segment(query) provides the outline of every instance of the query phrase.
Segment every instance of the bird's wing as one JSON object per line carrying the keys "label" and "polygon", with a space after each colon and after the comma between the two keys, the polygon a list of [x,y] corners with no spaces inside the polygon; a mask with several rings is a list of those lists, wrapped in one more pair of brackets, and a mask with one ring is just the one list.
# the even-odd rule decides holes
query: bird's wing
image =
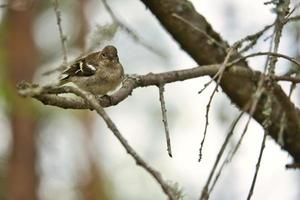
{"label": "bird's wing", "polygon": [[95,74],[96,70],[96,68],[93,63],[89,63],[86,59],[87,58],[81,58],[72,64],[65,70],[62,72],[63,76],[61,79],[61,80],[65,80],[69,78],[69,77],[80,76],[91,76]]}

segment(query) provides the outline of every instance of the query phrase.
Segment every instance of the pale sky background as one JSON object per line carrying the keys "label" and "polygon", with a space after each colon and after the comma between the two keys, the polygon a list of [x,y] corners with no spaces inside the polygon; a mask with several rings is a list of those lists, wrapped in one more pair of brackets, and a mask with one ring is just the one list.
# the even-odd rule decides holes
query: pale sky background
{"label": "pale sky background", "polygon": [[[156,87],[141,88],[134,90],[132,95],[118,105],[106,109],[124,136],[136,151],[152,166],[161,173],[164,179],[178,184],[182,189],[186,199],[198,199],[221,144],[232,120],[238,115],[238,111],[235,107],[222,92],[217,93],[213,101],[209,118],[210,122],[204,147],[203,158],[201,162],[197,162],[205,121],[205,111],[208,98],[212,91],[214,83],[200,95],[196,94],[210,78],[204,77],[197,79],[170,84],[166,86],[165,98],[173,153],[173,158],[169,158],[166,151],[166,145],[158,97],[158,91]],[[85,172],[86,166],[82,164],[86,159],[85,151],[90,151],[104,171],[103,175],[108,179],[107,187],[113,187],[115,199],[130,200],[140,200],[167,199],[154,179],[133,161],[99,117],[95,115],[93,126],[93,136],[88,142],[84,136],[84,129],[73,111],[47,107],[51,114],[47,119],[47,124],[41,124],[40,146],[41,150],[40,157],[41,161],[40,170],[43,175],[40,194],[42,199],[76,200],[81,198],[74,191],[78,175]],[[164,30],[148,9],[138,0],[131,0],[121,1],[113,0],[108,2],[120,19],[134,30],[146,43],[150,44],[160,51],[165,53],[165,57],[158,56],[147,50],[122,31],[118,31],[112,41],[105,42],[118,46],[119,57],[127,73],[145,74],[149,72],[158,72],[193,67],[197,65],[176,43]],[[275,16],[271,11],[271,6],[265,6],[261,0],[220,0],[216,1],[202,0],[193,0],[194,5],[199,12],[205,16],[215,30],[221,34],[223,38],[231,44],[249,34],[254,33],[272,22]],[[284,165],[293,161],[272,139],[268,138],[254,193],[253,199],[274,200],[295,200],[300,198],[299,183],[300,173],[294,170],[286,170]],[[262,128],[254,120],[251,124],[241,147],[232,163],[226,167],[210,199],[223,200],[246,199],[254,173],[263,134]],[[37,19],[35,30],[36,40],[42,51],[49,51],[60,46],[57,28],[53,10],[49,10]],[[95,0],[90,2],[86,9],[90,27],[92,33],[96,24],[102,25],[110,21],[100,2]],[[0,128],[1,132],[0,147],[0,152],[8,152],[9,131],[4,113],[0,111]],[[71,17],[66,14],[71,11],[62,10],[62,19],[65,32],[71,38],[75,29],[76,17]],[[285,31],[280,46],[280,52],[290,54],[290,34]],[[259,70],[263,66],[264,58],[249,60],[250,65]],[[243,129],[247,117],[244,117],[235,132],[234,141],[236,142]],[[261,43],[251,51],[268,50],[268,43]],[[46,66],[61,62],[59,60],[44,64]],[[69,50],[70,54],[76,54],[76,50]],[[288,63],[279,61],[280,66]]]}

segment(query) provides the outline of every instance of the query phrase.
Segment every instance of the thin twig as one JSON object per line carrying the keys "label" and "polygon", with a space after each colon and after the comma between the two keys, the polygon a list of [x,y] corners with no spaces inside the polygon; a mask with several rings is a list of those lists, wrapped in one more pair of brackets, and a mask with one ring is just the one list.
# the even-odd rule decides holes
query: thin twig
{"label": "thin twig", "polygon": [[[275,22],[270,25],[265,26],[262,30],[259,31],[254,34],[249,35],[237,41],[232,45],[231,50],[238,49],[244,42],[249,41],[250,41],[250,44],[246,45],[243,49],[239,51],[239,55],[240,54],[246,51],[250,48],[254,46],[259,38],[261,36],[269,29],[275,25]],[[230,64],[235,64],[242,60],[243,60],[249,57],[256,56],[256,54],[250,54],[250,55],[239,58],[232,61],[224,67],[232,65]],[[217,73],[209,82],[205,84],[203,88],[198,92],[199,94],[203,92],[215,79],[218,75]],[[281,54],[277,55],[286,57],[286,59],[290,59],[291,60],[297,64],[297,60]],[[262,52],[260,53],[264,53],[266,52]],[[268,51],[267,53],[269,53]],[[300,63],[299,64],[300,66]],[[224,69],[223,70],[224,72]]]}
{"label": "thin twig", "polygon": [[86,102],[88,104],[102,117],[108,127],[119,141],[127,152],[135,160],[137,165],[141,166],[143,168],[156,180],[170,200],[176,200],[176,199],[171,189],[161,176],[161,174],[146,163],[129,144],[125,138],[124,138],[119,130],[115,124],[102,107],[98,102],[94,95],[91,94],[78,88],[72,87],[67,87],[70,92],[75,94],[83,98]]}
{"label": "thin twig", "polygon": [[233,150],[229,159],[229,161],[231,161],[235,155],[239,148],[247,131],[250,124],[250,122],[254,113],[255,110],[258,102],[260,98],[261,94],[262,96],[262,90],[260,94],[256,94],[255,96],[256,96],[251,106],[249,114],[248,119],[241,135],[234,149]]}
{"label": "thin twig", "polygon": [[[295,20],[299,20],[296,18],[300,16],[289,17],[300,7],[300,3],[297,3],[291,11],[285,16],[284,15],[284,19],[282,23],[285,24],[289,22],[293,22]],[[292,19],[295,18],[294,20]]]}
{"label": "thin twig", "polygon": [[211,41],[209,42],[211,42],[215,44],[223,49],[227,49],[227,47],[216,40],[211,36],[207,33],[190,22],[184,18],[175,13],[173,13],[172,16],[177,19],[183,22],[191,27],[198,32],[201,33]]}
{"label": "thin twig", "polygon": [[158,86],[159,90],[159,98],[161,106],[162,118],[162,119],[164,126],[166,139],[167,145],[167,151],[169,156],[172,157],[172,153],[171,146],[170,138],[168,125],[167,116],[166,112],[167,112],[165,104],[164,95],[164,85],[161,84]]}
{"label": "thin twig", "polygon": [[265,130],[262,142],[260,151],[258,159],[256,166],[255,174],[254,175],[251,185],[250,190],[248,194],[247,200],[250,200],[252,196],[254,189],[258,173],[260,166],[261,161],[265,146],[266,138],[268,134],[268,132],[269,131]]}
{"label": "thin twig", "polygon": [[59,32],[61,43],[62,50],[63,54],[63,65],[66,65],[67,63],[67,50],[66,43],[67,37],[64,35],[61,23],[61,13],[59,9],[59,5],[58,0],[52,0],[53,5],[56,16],[57,24]]}
{"label": "thin twig", "polygon": [[208,103],[206,107],[206,112],[205,117],[206,121],[205,122],[205,126],[202,140],[200,144],[199,155],[198,163],[199,162],[200,162],[202,158],[202,151],[204,144],[206,136],[209,123],[209,114],[210,108],[212,101],[213,98],[217,90],[222,78],[224,72],[226,68],[227,63],[228,63],[231,56],[235,48],[236,47],[230,47],[228,53],[225,58],[224,61],[220,67],[217,73],[216,73],[212,79],[213,81],[217,76],[218,78],[218,79],[215,87],[211,95],[210,95]]}
{"label": "thin twig", "polygon": [[[255,111],[258,103],[261,97],[265,90],[264,86],[265,76],[261,75],[259,80],[257,88],[253,95],[251,99],[251,104],[249,112],[249,116],[245,126],[239,140],[236,145],[232,152],[230,157],[229,158],[229,162],[232,160],[240,146],[246,133],[248,129],[248,127]],[[266,72],[269,59],[269,55],[266,60],[263,74],[267,73]],[[270,47],[271,49],[272,47],[272,41]]]}
{"label": "thin twig", "polygon": [[[268,134],[268,128],[270,127],[271,123],[270,118],[272,110],[272,101],[270,93],[267,98],[267,101],[264,106],[264,113],[266,116],[265,120],[262,124],[264,127],[264,134],[258,159],[254,175],[247,198],[247,200],[250,200],[252,196],[254,189],[256,181],[256,180],[260,166],[260,164],[265,146],[266,137]],[[267,78],[270,84],[272,84],[271,80],[270,82],[270,77],[272,73],[272,72],[268,66],[270,59],[270,55],[268,55],[266,60],[264,70],[264,74],[266,74],[268,68],[268,73],[266,77],[262,77],[260,82],[259,89],[257,89],[258,96],[259,94],[258,92],[261,92],[260,95],[261,96],[265,89],[264,85],[263,87],[263,83]],[[272,49],[273,41],[273,37],[270,44],[270,50]],[[231,160],[233,156],[235,152],[233,152],[231,158]],[[241,139],[243,137],[242,135]],[[277,62],[273,63],[274,64]]]}
{"label": "thin twig", "polygon": [[265,105],[265,113],[267,116],[265,121],[263,124],[264,130],[264,134],[262,142],[258,159],[255,170],[253,179],[252,180],[251,186],[248,195],[247,200],[250,200],[253,194],[254,189],[256,182],[257,177],[260,167],[260,165],[263,153],[265,148],[265,144],[267,135],[269,135],[268,130],[271,124],[270,118],[272,110],[271,110],[270,106],[272,102],[271,96],[270,95],[267,97],[267,101]]}
{"label": "thin twig", "polygon": [[[210,81],[206,83],[202,89],[198,92],[199,94],[201,93],[215,80],[219,74],[223,73],[226,67],[230,66],[248,58],[258,56],[265,56],[263,55],[281,57],[288,60],[293,63],[300,67],[300,62],[296,59],[283,54],[278,53],[266,52],[256,52],[258,53],[254,53],[241,57],[240,57],[230,62],[227,62],[220,70]],[[273,26],[274,26],[275,23],[272,24],[267,26],[262,30],[258,32],[255,34],[247,36],[244,38],[234,43],[230,49],[229,47],[229,51],[233,51],[230,53],[232,54],[234,50],[241,46],[243,42],[250,40],[255,40],[255,38],[260,36],[267,30]],[[241,51],[245,51],[245,48],[244,50]]]}
{"label": "thin twig", "polygon": [[300,169],[300,163],[294,163],[290,164],[287,164],[286,167],[288,169]]}
{"label": "thin twig", "polygon": [[[264,87],[264,82],[266,78],[264,75],[266,74],[267,68],[269,61],[269,56],[271,56],[267,54],[267,58],[265,63],[264,68],[263,74],[261,74],[258,83],[258,85],[256,90],[252,96],[251,101],[252,101],[251,104],[249,112],[249,116],[245,126],[239,140],[236,145],[232,152],[228,158],[228,162],[232,162],[231,161],[235,155],[239,148],[247,131],[252,117],[256,109],[258,103],[261,97],[265,90]],[[271,41],[269,49],[271,50],[272,48],[272,41]]]}
{"label": "thin twig", "polygon": [[200,200],[204,199],[208,199],[210,192],[208,192],[209,185],[212,178],[214,174],[220,160],[229,141],[233,134],[235,128],[240,119],[244,113],[245,112],[241,112],[238,116],[234,121],[231,126],[229,132],[228,132],[226,137],[219,151],[215,161],[213,167],[210,172],[209,176],[203,189],[202,192],[200,199]]}
{"label": "thin twig", "polygon": [[[273,93],[274,88],[272,83],[272,79],[271,79],[275,74],[275,69],[277,61],[277,56],[271,56],[270,59],[267,76],[268,85],[267,86],[269,90],[269,94],[267,97],[267,101],[264,106],[264,114],[266,117],[264,122],[263,123],[264,130],[264,134],[260,150],[259,157],[257,162],[255,171],[254,175],[248,195],[247,200],[250,200],[253,194],[254,189],[256,182],[257,177],[260,167],[260,165],[265,146],[266,138],[269,133],[269,128],[271,124],[272,104],[273,100],[271,96]],[[284,0],[286,1],[278,1],[276,9],[277,13],[277,17],[275,22],[274,39],[274,48],[272,52],[273,53],[277,53],[279,48],[279,44],[281,39],[283,27],[285,22],[285,18],[288,14],[290,1],[288,0]]]}
{"label": "thin twig", "polygon": [[241,44],[246,41],[250,41],[250,43],[244,47],[239,52],[239,54],[241,54],[247,51],[255,45],[260,37],[268,30],[272,27],[273,27],[275,23],[271,24],[266,26],[261,30],[251,35],[246,36],[246,37],[238,42]]}
{"label": "thin twig", "polygon": [[[272,122],[271,121],[270,119],[272,110],[271,107],[272,101],[271,95],[268,95],[267,100],[267,101],[264,106],[266,118],[263,124],[264,130],[264,134],[262,142],[258,159],[255,170],[253,179],[251,185],[248,195],[247,200],[250,200],[253,194],[254,189],[256,182],[257,176],[260,168],[260,164],[262,159],[263,153],[265,148],[266,138],[269,134],[269,127],[270,127]],[[269,73],[272,73],[272,71],[269,71]]]}
{"label": "thin twig", "polygon": [[199,153],[199,157],[198,162],[200,162],[202,158],[202,151],[206,137],[208,127],[209,123],[209,114],[211,103],[215,93],[216,93],[218,86],[218,85],[217,83],[212,93],[209,98],[208,104],[206,106],[205,122],[205,126],[203,136],[200,144]]}
{"label": "thin twig", "polygon": [[273,79],[276,81],[288,81],[295,84],[298,83],[300,83],[300,79],[299,77],[287,76],[275,76]]}
{"label": "thin twig", "polygon": [[[275,22],[275,26],[274,35],[275,33],[274,42],[274,48],[272,52],[273,53],[277,53],[278,51],[280,41],[284,25],[285,17],[285,16],[289,13],[285,11],[288,11],[289,4],[289,0],[284,0],[286,1],[280,2],[277,5],[277,17]],[[275,74],[275,68],[277,61],[277,57],[279,56],[272,56],[270,62],[270,64],[268,70],[268,75],[270,75],[271,76]]]}
{"label": "thin twig", "polygon": [[286,20],[289,22],[295,22],[299,20],[300,20],[300,15],[295,15],[297,16],[290,17]]}
{"label": "thin twig", "polygon": [[[160,84],[165,84],[197,78],[203,76],[214,76],[218,71],[221,66],[217,64],[215,65],[207,65],[181,70],[176,70],[159,73],[149,73],[145,75],[131,75],[122,82],[122,87],[108,98],[106,96],[100,97],[96,98],[103,107],[107,107],[117,105],[131,95],[135,89],[141,87],[156,86]],[[33,98],[39,101],[45,105],[55,106],[66,109],[92,109],[91,106],[85,103],[81,99],[75,98],[68,98],[62,95],[56,95],[62,93],[68,93],[68,91],[63,89],[65,87],[60,87],[60,91],[44,93],[35,92],[36,86],[21,83],[18,91],[20,95]],[[249,81],[253,83],[260,82],[261,78],[265,76],[259,72],[251,70],[251,69],[239,66],[232,66],[226,69],[225,73],[229,75],[240,77],[246,85]],[[290,123],[298,123],[298,111],[292,103],[285,98],[285,94],[280,92],[279,86],[276,86],[275,95],[280,101],[276,104],[282,107],[287,114],[287,117],[291,120]],[[294,157],[297,156],[296,152],[289,151],[286,146],[282,147]],[[273,138],[277,140],[273,135],[277,135],[277,133],[272,133]],[[291,138],[291,136],[287,134],[287,138]],[[252,101],[250,97],[248,101]]]}
{"label": "thin twig", "polygon": [[[251,107],[249,118],[243,132],[241,137],[233,151],[229,159],[232,160],[233,157],[237,151],[244,137],[251,119],[252,115],[253,115],[256,108],[258,102],[260,98],[264,91],[264,88],[262,83],[264,82],[264,78],[262,78],[260,82],[262,84],[258,87],[260,88],[256,90],[256,95],[257,95]],[[262,143],[258,160],[256,166],[256,168],[252,182],[249,193],[248,194],[248,200],[251,198],[255,184],[257,175],[259,170],[260,163],[265,145],[266,137],[267,137],[267,133],[269,126],[268,124],[265,128],[264,135]],[[270,94],[268,97],[269,101],[270,99]],[[267,102],[266,105],[269,105]],[[269,121],[269,119],[265,120],[268,121]],[[266,64],[268,62],[267,60]]]}
{"label": "thin twig", "polygon": [[[285,111],[282,115],[281,119],[280,120],[280,128],[278,132],[277,143],[281,145],[279,146],[284,146],[285,142],[284,144],[284,131],[286,127],[287,117],[286,118],[286,114]],[[290,100],[291,98],[291,96],[293,92],[296,87],[296,84],[294,83],[292,83],[290,87],[288,98],[289,97]]]}
{"label": "thin twig", "polygon": [[210,188],[208,192],[208,197],[209,195],[213,190],[216,184],[219,179],[219,177],[220,177],[223,170],[226,165],[227,164],[231,162],[235,154],[238,149],[238,147],[241,143],[242,139],[246,132],[248,128],[248,127],[251,117],[249,116],[246,126],[244,128],[242,136],[241,135],[239,142],[238,140],[238,145],[236,145],[234,149],[233,149],[227,154],[226,158],[223,162],[221,166],[218,171],[218,172],[215,177],[211,187]]}
{"label": "thin twig", "polygon": [[[106,98],[106,96],[100,97],[98,99],[99,103],[104,107],[114,106],[121,102],[132,94],[135,89],[141,87],[155,86],[161,84],[168,84],[179,81],[183,81],[204,76],[214,76],[218,71],[221,65],[205,65],[196,67],[182,70],[177,70],[160,73],[151,73],[144,75],[129,75],[129,77],[123,81],[122,87],[112,95],[110,99]],[[27,90],[20,89],[19,92],[21,95],[34,98],[38,100],[44,104],[53,106],[62,107],[66,109],[91,109],[88,105],[81,101],[77,99],[73,99],[60,96],[56,94],[38,94],[32,93],[32,85],[26,85]],[[248,69],[248,68],[237,66],[232,66],[228,68],[227,67],[225,73],[243,78],[246,81],[250,80],[254,81],[258,81],[262,75],[260,72]],[[291,80],[285,77],[281,76],[275,76],[273,80],[284,81],[288,81],[298,83],[300,79],[291,76]],[[289,102],[285,105],[289,108]],[[60,93],[67,93],[64,91],[60,91]]]}
{"label": "thin twig", "polygon": [[272,52],[256,52],[258,53],[253,53],[236,59],[228,63],[228,66],[235,64],[242,60],[244,60],[251,57],[262,56],[278,57],[283,58],[295,64],[300,67],[300,62],[296,59],[283,54]]}
{"label": "thin twig", "polygon": [[140,44],[147,49],[157,55],[162,56],[165,54],[159,50],[158,49],[143,41],[143,39],[142,39],[128,26],[118,18],[106,0],[101,0],[106,10],[109,14],[112,20],[122,29],[138,43]]}
{"label": "thin twig", "polygon": [[[257,32],[257,33],[250,35],[247,36],[235,42],[229,50],[232,51],[239,48],[243,43],[247,41],[251,41],[251,43],[245,47],[239,52],[240,54],[246,51],[250,48],[255,45],[256,42],[263,33],[273,26],[274,26],[275,22],[274,23],[265,27],[260,31]],[[226,64],[224,67],[230,66],[233,64],[235,64],[242,60],[244,60],[249,57],[256,56],[256,54],[254,55],[250,54],[250,55],[238,58]],[[204,87],[197,93],[199,94],[203,92],[216,78],[219,74],[220,73],[225,70],[225,68],[221,70],[220,71],[220,72],[216,74],[211,80],[204,85]],[[264,53],[263,51],[262,53]],[[284,54],[283,56],[285,56]]]}

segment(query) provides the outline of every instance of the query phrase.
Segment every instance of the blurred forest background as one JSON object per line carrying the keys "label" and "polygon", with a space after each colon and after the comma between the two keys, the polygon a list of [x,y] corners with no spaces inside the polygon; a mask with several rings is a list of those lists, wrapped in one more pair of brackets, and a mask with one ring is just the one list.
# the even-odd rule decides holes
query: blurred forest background
{"label": "blurred forest background", "polygon": [[[56,107],[44,106],[35,100],[22,98],[17,94],[16,84],[24,80],[46,85],[57,81],[58,72],[46,76],[42,74],[61,65],[63,56],[55,12],[52,1],[19,0],[1,1],[0,16],[0,177],[0,199],[27,200],[39,199],[48,200],[70,200],[129,199],[149,200],[166,198],[152,178],[134,163],[98,116],[89,111],[64,110]],[[231,121],[238,115],[238,111],[221,91],[213,100],[210,116],[210,124],[202,162],[198,163],[198,151],[205,122],[205,107],[213,85],[200,95],[196,94],[210,78],[203,78],[167,85],[165,96],[174,158],[169,158],[166,151],[164,131],[162,122],[157,88],[152,87],[135,90],[131,97],[117,105],[106,109],[132,146],[172,184],[177,185],[184,195],[184,199],[195,199],[199,196],[217,153],[225,137],[224,130],[228,129]],[[134,0],[107,0],[105,5],[102,0],[79,0],[75,1],[58,1],[62,26],[66,41],[69,62],[83,53],[99,50],[106,44],[112,44],[118,47],[120,60],[127,73],[145,74],[149,72],[160,72],[197,66],[195,62],[182,50],[140,1]],[[193,3],[196,8],[226,40],[231,43],[272,23],[275,16],[270,7],[265,5],[259,0],[220,0],[216,1],[194,0]],[[266,148],[253,199],[278,199],[293,200],[300,199],[300,170],[286,170],[284,166],[292,160],[273,140],[267,140]],[[235,159],[225,170],[211,197],[213,199],[244,199],[252,179],[263,133],[261,126],[253,121],[250,126],[244,142]],[[299,23],[292,23],[284,31],[280,51],[295,57],[299,56]],[[259,57],[248,61],[255,66],[263,66],[264,58]],[[268,50],[268,46],[263,42],[250,51]],[[291,98],[299,106],[299,93],[297,90]],[[238,126],[242,129],[246,120],[246,116]],[[281,64],[287,66],[286,62],[280,60]],[[282,86],[287,89],[287,85]]]}

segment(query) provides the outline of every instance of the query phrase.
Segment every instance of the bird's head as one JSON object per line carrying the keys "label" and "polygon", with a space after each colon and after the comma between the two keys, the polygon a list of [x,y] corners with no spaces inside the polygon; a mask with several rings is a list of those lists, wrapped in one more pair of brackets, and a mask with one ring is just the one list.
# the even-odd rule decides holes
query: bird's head
{"label": "bird's head", "polygon": [[105,46],[102,51],[101,51],[99,56],[100,56],[101,61],[103,61],[103,62],[108,64],[111,63],[118,63],[119,61],[117,50],[114,46],[110,45],[106,46]]}

